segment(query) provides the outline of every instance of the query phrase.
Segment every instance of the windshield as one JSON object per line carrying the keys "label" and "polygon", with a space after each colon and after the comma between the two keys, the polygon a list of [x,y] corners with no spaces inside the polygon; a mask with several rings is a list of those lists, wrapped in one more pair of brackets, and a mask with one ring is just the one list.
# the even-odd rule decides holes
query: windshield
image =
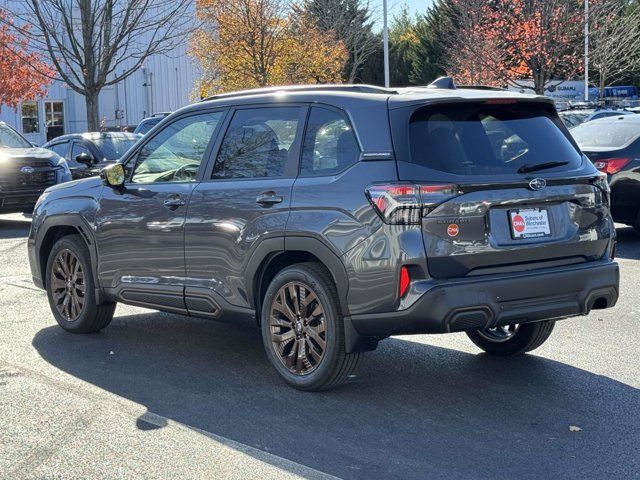
{"label": "windshield", "polygon": [[15,131],[6,125],[0,125],[0,148],[31,148],[32,146],[28,141]]}
{"label": "windshield", "polygon": [[570,132],[582,150],[594,147],[601,148],[620,148],[624,147],[636,139],[640,136],[640,123],[623,122],[614,120],[613,121],[593,122],[586,123],[574,128]]}
{"label": "windshield", "polygon": [[509,104],[465,103],[423,108],[414,113],[410,121],[410,137],[411,161],[432,169],[460,175],[471,175],[516,173],[524,167],[530,171],[536,165],[547,164],[547,168],[562,168],[566,170],[578,168],[582,161],[581,155],[556,123],[544,105],[517,103]]}
{"label": "windshield", "polygon": [[136,136],[124,137],[111,137],[111,136],[95,139],[94,142],[106,160],[113,161],[117,160],[122,157],[124,153],[136,143],[141,136],[137,134]]}

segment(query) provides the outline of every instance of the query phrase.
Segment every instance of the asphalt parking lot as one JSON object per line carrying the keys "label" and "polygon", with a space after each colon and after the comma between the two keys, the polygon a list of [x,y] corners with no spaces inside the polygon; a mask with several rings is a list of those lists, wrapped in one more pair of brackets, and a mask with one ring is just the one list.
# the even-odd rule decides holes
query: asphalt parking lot
{"label": "asphalt parking lot", "polygon": [[27,218],[0,215],[0,479],[139,478],[323,478],[530,479],[640,478],[640,239],[628,228],[619,229],[618,255],[622,274],[621,298],[616,308],[558,323],[550,340],[532,354],[512,359],[496,359],[481,353],[464,335],[398,337],[383,341],[377,351],[368,355],[353,382],[338,390],[319,394],[297,392],[283,385],[264,357],[258,330],[246,324],[218,323],[119,305],[112,325],[100,334],[77,336],[62,332],[50,315],[45,295],[31,284],[26,253]]}

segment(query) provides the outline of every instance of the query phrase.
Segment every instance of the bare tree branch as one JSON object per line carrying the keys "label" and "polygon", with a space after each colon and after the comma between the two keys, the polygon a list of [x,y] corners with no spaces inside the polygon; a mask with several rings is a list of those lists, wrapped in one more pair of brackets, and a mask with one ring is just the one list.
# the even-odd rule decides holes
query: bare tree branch
{"label": "bare tree branch", "polygon": [[[94,130],[98,128],[99,120],[97,101],[99,93],[104,87],[118,83],[139,69],[149,57],[170,52],[179,45],[185,44],[190,34],[197,26],[193,0],[25,0],[16,4],[11,14],[19,21],[12,23],[12,28],[29,40],[34,47],[48,53],[60,79],[86,99],[89,129]],[[29,23],[35,28],[25,28]]]}
{"label": "bare tree branch", "polygon": [[640,4],[636,3],[630,5],[618,0],[600,0],[592,5],[590,11],[590,65],[597,78],[601,98],[604,98],[604,87],[620,80],[629,72],[640,66]]}

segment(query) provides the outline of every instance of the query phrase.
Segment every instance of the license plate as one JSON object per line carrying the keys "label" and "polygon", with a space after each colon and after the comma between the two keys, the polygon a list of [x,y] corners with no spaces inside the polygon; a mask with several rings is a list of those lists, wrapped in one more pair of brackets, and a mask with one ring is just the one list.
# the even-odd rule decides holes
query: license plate
{"label": "license plate", "polygon": [[521,239],[547,237],[551,235],[547,209],[543,208],[536,208],[534,209],[528,209],[510,210],[509,213],[512,237],[515,239]]}

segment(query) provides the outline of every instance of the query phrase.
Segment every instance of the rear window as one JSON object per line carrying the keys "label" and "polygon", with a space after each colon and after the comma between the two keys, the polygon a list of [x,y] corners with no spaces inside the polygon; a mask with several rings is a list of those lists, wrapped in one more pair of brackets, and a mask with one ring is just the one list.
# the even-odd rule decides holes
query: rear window
{"label": "rear window", "polygon": [[591,112],[571,113],[564,112],[560,112],[559,115],[562,120],[568,128],[572,128],[581,124],[585,122],[591,114]]}
{"label": "rear window", "polygon": [[581,155],[559,128],[544,105],[464,103],[434,107],[426,107],[415,112],[410,119],[410,145],[412,162],[432,169],[459,175],[487,175],[516,173],[520,168],[555,162],[563,163],[558,168],[565,170],[577,168],[581,165]]}
{"label": "rear window", "polygon": [[636,139],[640,136],[640,124],[636,123],[629,123],[614,120],[610,122],[600,122],[594,123],[588,122],[572,129],[571,133],[575,140],[582,149],[586,149],[594,147],[603,148],[620,148],[624,147]]}

